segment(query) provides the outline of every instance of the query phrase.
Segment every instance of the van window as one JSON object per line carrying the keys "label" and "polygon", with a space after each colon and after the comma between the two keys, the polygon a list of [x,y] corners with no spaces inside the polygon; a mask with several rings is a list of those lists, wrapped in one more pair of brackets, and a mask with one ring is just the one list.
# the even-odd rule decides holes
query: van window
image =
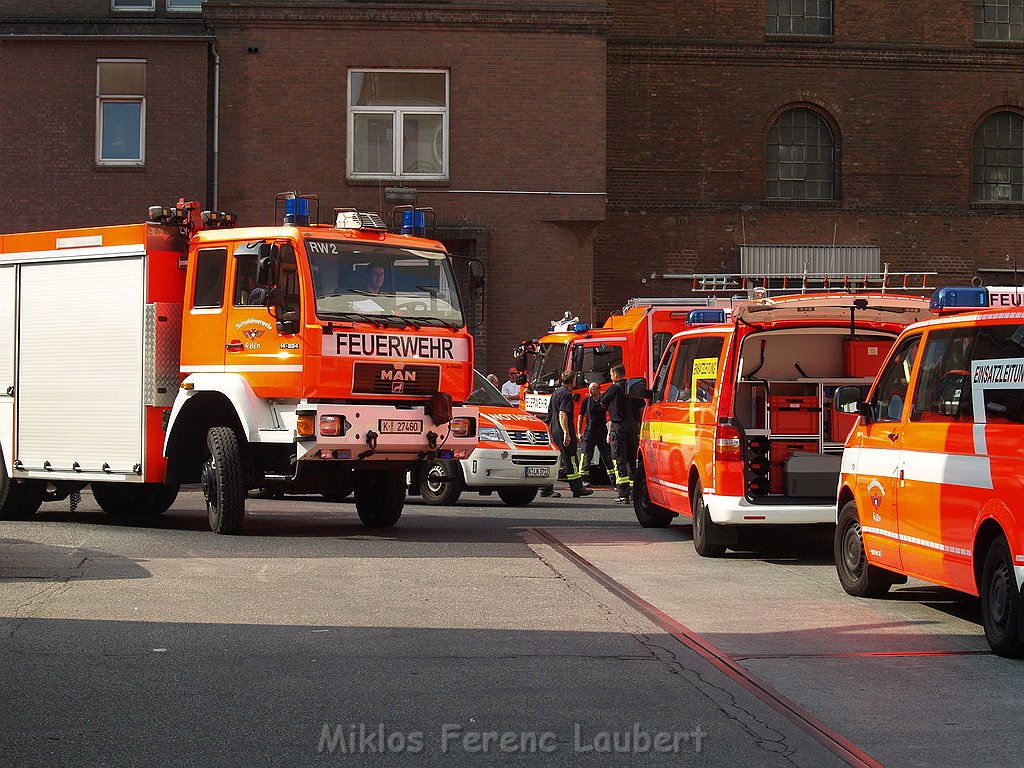
{"label": "van window", "polygon": [[879,376],[873,399],[874,419],[879,422],[897,422],[901,420],[907,396],[911,374],[921,339],[920,334],[905,340],[895,352],[886,367]]}
{"label": "van window", "polygon": [[[987,325],[978,327],[974,353],[971,360],[975,363],[986,360],[998,360],[1003,361],[997,376],[1005,381],[1018,377],[1016,373],[1006,374],[1007,366],[1024,365],[1024,325],[1015,324]],[[986,421],[993,423],[1024,423],[1024,388],[1004,385],[988,386],[981,385],[980,391],[983,397],[983,411]]]}
{"label": "van window", "polygon": [[723,337],[696,337],[681,339],[667,399],[678,402],[709,402],[713,399],[716,388],[718,375],[718,364],[723,344]]}
{"label": "van window", "polygon": [[658,332],[653,334],[651,341],[652,360],[656,366],[661,359],[665,348],[673,334],[666,332]]}
{"label": "van window", "polygon": [[[602,344],[595,346],[586,346],[581,348],[578,353],[580,362],[577,370],[582,372],[583,380],[587,385],[595,382],[601,385],[611,383],[610,368],[623,363],[622,346]],[[627,377],[634,373],[627,370]]]}
{"label": "van window", "polygon": [[652,384],[652,402],[661,402],[665,400],[665,387],[668,379],[668,375],[672,360],[675,354],[677,344],[672,344],[664,355],[659,364]]}
{"label": "van window", "polygon": [[910,415],[910,421],[948,421],[971,420],[970,353],[975,334],[973,328],[957,328],[929,333],[922,355],[914,397],[914,406]]}
{"label": "van window", "polygon": [[218,308],[223,306],[227,250],[224,248],[202,249],[197,253],[193,302],[193,308]]}

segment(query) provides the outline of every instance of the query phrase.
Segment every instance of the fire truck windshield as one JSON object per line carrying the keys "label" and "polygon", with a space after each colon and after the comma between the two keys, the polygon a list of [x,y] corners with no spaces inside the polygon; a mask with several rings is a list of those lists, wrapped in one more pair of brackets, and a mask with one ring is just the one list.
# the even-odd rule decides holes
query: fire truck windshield
{"label": "fire truck windshield", "polygon": [[306,239],[306,247],[316,300],[317,317],[353,319],[356,315],[374,323],[383,318],[403,319],[416,326],[431,325],[464,326],[464,321],[457,286],[449,260],[443,252],[333,239]]}
{"label": "fire truck windshield", "polygon": [[560,374],[565,370],[565,366],[567,347],[566,343],[541,343],[538,348],[534,361],[531,382],[535,388],[552,390],[558,386]]}

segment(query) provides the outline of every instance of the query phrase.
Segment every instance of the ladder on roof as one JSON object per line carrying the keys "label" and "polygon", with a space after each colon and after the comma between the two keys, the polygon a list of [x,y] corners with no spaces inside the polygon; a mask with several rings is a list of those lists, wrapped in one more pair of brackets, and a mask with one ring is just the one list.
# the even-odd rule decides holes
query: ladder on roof
{"label": "ladder on roof", "polygon": [[706,307],[713,306],[713,298],[709,297],[637,297],[627,300],[621,311],[624,314],[627,310],[637,307],[669,306],[692,307]]}
{"label": "ladder on roof", "polygon": [[886,264],[882,272],[855,274],[818,273],[810,272],[759,274],[652,274],[651,279],[689,280],[693,291],[699,293],[731,293],[744,292],[752,295],[755,291],[763,295],[779,295],[805,293],[856,292],[898,293],[909,292],[931,292],[934,288],[928,285],[928,277],[935,276],[937,272],[891,272]]}

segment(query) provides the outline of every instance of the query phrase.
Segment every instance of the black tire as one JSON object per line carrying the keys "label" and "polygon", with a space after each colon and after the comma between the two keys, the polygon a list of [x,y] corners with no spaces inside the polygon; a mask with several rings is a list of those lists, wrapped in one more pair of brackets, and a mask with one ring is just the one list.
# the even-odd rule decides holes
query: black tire
{"label": "black tire", "polygon": [[[464,483],[462,478],[461,465],[456,461],[433,460],[425,463],[421,470],[420,477],[420,493],[425,502],[432,505],[454,505],[460,497],[462,492]],[[448,476],[450,480],[441,480]]]}
{"label": "black tire", "polygon": [[999,535],[992,543],[986,552],[979,589],[983,623],[986,639],[993,652],[1003,657],[1020,658],[1024,655],[1024,647],[1019,634],[1020,593],[1017,587],[1011,553],[1005,536]]}
{"label": "black tire", "polygon": [[178,492],[178,486],[159,483],[146,483],[98,482],[91,485],[93,495],[97,503],[107,514],[118,517],[147,517],[162,514],[173,504]]}
{"label": "black tire", "polygon": [[247,492],[240,442],[237,433],[229,427],[212,427],[207,434],[207,457],[203,464],[201,485],[206,502],[211,530],[219,534],[233,535],[241,532],[244,516],[244,508]]}
{"label": "black tire", "polygon": [[650,499],[644,466],[641,464],[638,468],[633,490],[633,504],[635,515],[642,528],[668,528],[676,514],[661,506],[653,504]]}
{"label": "black tire", "polygon": [[536,497],[539,491],[539,487],[535,486],[507,486],[497,488],[497,493],[499,497],[506,505],[514,507],[520,507],[529,505]]}
{"label": "black tire", "polygon": [[0,453],[0,520],[23,520],[31,518],[38,510],[42,503],[46,485],[39,481],[14,482],[7,474],[2,455]]}
{"label": "black tire", "polygon": [[858,510],[855,502],[851,500],[844,505],[840,513],[834,540],[834,556],[838,578],[844,589],[848,594],[859,597],[878,597],[888,592],[894,581],[885,570],[869,564],[865,553]]}
{"label": "black tire", "polygon": [[726,550],[726,546],[721,544],[713,544],[709,541],[719,533],[719,526],[710,519],[709,511],[703,497],[702,487],[698,481],[694,490],[692,499],[693,531],[693,542],[695,550],[701,557],[715,558],[723,556]]}
{"label": "black tire", "polygon": [[406,489],[405,470],[378,470],[361,472],[355,484],[355,502],[358,515],[363,524],[368,527],[382,528],[395,526],[401,516],[405,499]]}

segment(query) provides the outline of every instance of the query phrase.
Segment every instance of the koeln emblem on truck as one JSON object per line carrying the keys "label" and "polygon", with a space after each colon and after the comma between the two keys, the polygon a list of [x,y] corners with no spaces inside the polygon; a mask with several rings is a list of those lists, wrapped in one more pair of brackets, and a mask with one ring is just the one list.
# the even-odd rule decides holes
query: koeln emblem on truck
{"label": "koeln emblem on truck", "polygon": [[[407,471],[425,461],[450,459],[477,446],[477,409],[463,405],[473,387],[473,345],[467,320],[479,313],[461,300],[464,287],[471,297],[482,284],[481,263],[467,258],[467,285],[460,289],[446,246],[419,230],[426,212],[396,209],[392,217],[418,223],[394,234],[381,214],[336,208],[332,224],[320,224],[317,197],[282,192],[275,203],[283,217],[275,226],[237,227],[235,217],[182,199],[173,207],[153,206],[145,223],[3,235],[0,244],[0,518],[31,516],[44,500],[59,500],[89,485],[100,507],[115,516],[157,515],[171,506],[181,483],[199,484],[206,499],[210,524],[219,534],[240,532],[249,489],[314,493],[337,499],[354,492],[356,512],[367,526],[394,526],[404,509]],[[52,355],[57,318],[78,328],[81,341]]]}

